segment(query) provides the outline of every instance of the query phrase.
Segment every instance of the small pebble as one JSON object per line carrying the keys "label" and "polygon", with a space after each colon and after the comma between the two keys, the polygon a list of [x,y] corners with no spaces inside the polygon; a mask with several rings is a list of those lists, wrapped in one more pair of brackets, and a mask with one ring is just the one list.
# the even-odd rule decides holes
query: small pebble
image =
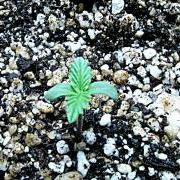
{"label": "small pebble", "polygon": [[54,108],[53,105],[52,105],[48,103],[46,103],[42,101],[38,101],[36,104],[36,108],[43,113],[50,113],[54,112]]}
{"label": "small pebble", "polygon": [[65,164],[63,161],[61,161],[57,164],[53,162],[50,162],[48,165],[48,167],[54,171],[54,172],[59,173],[63,173],[64,172]]}
{"label": "small pebble", "polygon": [[4,146],[6,146],[9,142],[11,140],[11,136],[7,136],[4,138],[3,145]]}
{"label": "small pebble", "polygon": [[26,144],[30,147],[36,146],[42,143],[42,141],[38,136],[37,134],[27,133],[25,139]]}
{"label": "small pebble", "polygon": [[52,132],[48,132],[47,135],[49,138],[50,139],[55,139],[56,135],[56,131],[50,131]]}
{"label": "small pebble", "polygon": [[160,159],[162,160],[166,160],[168,156],[166,154],[162,153],[155,153],[155,156]]}
{"label": "small pebble", "polygon": [[136,171],[135,171],[128,173],[128,177],[127,175],[128,180],[134,180],[136,176]]}
{"label": "small pebble", "polygon": [[117,165],[117,168],[119,172],[123,174],[127,174],[131,172],[132,170],[131,166],[128,164],[122,164],[124,163]]}
{"label": "small pebble", "polygon": [[115,145],[111,144],[105,144],[103,148],[104,152],[104,154],[106,154],[108,156],[113,156],[111,155],[115,154],[116,149]]}
{"label": "small pebble", "polygon": [[121,12],[124,8],[124,4],[125,6],[124,0],[112,0],[112,14],[117,14]]}
{"label": "small pebble", "polygon": [[113,78],[114,82],[120,85],[124,84],[128,81],[129,75],[127,71],[123,70],[119,70],[115,72]]}
{"label": "small pebble", "polygon": [[105,125],[110,126],[111,122],[111,114],[104,114],[101,118],[100,122],[98,123],[102,126],[107,126]]}
{"label": "small pebble", "polygon": [[177,179],[174,175],[174,174],[168,171],[163,171],[159,173],[159,174],[161,178],[161,180],[177,180]]}
{"label": "small pebble", "polygon": [[57,150],[59,154],[65,154],[69,152],[69,148],[68,144],[65,144],[67,143],[63,140],[61,140],[57,142],[56,145]]}
{"label": "small pebble", "polygon": [[141,38],[144,34],[145,33],[141,30],[138,30],[135,35],[137,37]]}
{"label": "small pebble", "polygon": [[95,136],[94,132],[90,131],[86,131],[83,133],[83,137],[84,136],[87,143],[91,145],[93,145],[96,141],[96,134]]}
{"label": "small pebble", "polygon": [[61,175],[59,175],[53,180],[80,180],[84,178],[82,176],[79,172],[75,171],[70,171],[72,172],[68,172]]}
{"label": "small pebble", "polygon": [[133,127],[134,136],[135,135],[139,135],[143,137],[147,134],[146,133],[143,128],[139,126],[137,126]]}
{"label": "small pebble", "polygon": [[146,60],[147,59],[148,60],[155,56],[157,54],[156,50],[152,48],[147,48],[149,49],[145,49],[143,52],[143,54]]}
{"label": "small pebble", "polygon": [[153,176],[155,173],[155,172],[154,168],[148,167],[149,173],[148,172],[149,176]]}
{"label": "small pebble", "polygon": [[89,168],[90,168],[90,164],[88,160],[87,160],[84,152],[83,151],[79,151],[77,154],[77,162],[78,160],[77,165],[77,169],[83,176],[84,177],[85,177],[87,173]]}
{"label": "small pebble", "polygon": [[150,73],[154,78],[159,79],[160,79],[160,76],[162,72],[161,69],[160,70],[157,66],[149,65],[148,68],[150,72]]}
{"label": "small pebble", "polygon": [[121,178],[121,174],[119,172],[115,172],[110,179],[111,180],[120,180]]}

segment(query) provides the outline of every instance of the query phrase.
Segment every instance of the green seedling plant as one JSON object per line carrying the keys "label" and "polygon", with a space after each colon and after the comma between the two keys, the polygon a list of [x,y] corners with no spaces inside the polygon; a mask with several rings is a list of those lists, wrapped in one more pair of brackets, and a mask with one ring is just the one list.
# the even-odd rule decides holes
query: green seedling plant
{"label": "green seedling plant", "polygon": [[78,131],[82,131],[83,120],[82,116],[84,111],[88,106],[91,98],[91,95],[96,94],[102,94],[111,97],[112,99],[116,99],[118,98],[118,94],[116,88],[112,85],[105,81],[103,81],[91,82],[92,76],[92,71],[89,65],[88,66],[88,61],[81,57],[77,57],[72,64],[70,70],[69,77],[70,83],[60,83],[51,88],[47,91],[45,91],[44,95],[45,99],[49,101],[53,101],[62,96],[65,96],[66,104],[66,111],[68,122],[71,123],[77,122],[77,127]]}

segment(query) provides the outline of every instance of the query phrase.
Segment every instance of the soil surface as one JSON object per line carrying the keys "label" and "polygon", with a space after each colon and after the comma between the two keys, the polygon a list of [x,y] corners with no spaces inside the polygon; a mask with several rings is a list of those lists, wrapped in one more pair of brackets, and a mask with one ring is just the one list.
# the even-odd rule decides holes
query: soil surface
{"label": "soil surface", "polygon": [[[162,180],[173,180],[180,179],[180,56],[180,0],[174,0],[33,0],[0,0],[0,180],[42,180],[84,179],[91,180],[116,180],[120,179],[137,180],[153,179]],[[50,103],[46,101],[43,94],[51,87],[58,83],[68,81],[68,73],[71,64],[76,57],[82,57],[88,60],[93,72],[93,81],[106,80],[117,88],[119,96],[118,100],[114,101],[106,96],[98,95],[93,96],[89,106],[84,115],[84,125],[81,133],[76,130],[75,124],[69,124],[66,115],[64,97]]]}

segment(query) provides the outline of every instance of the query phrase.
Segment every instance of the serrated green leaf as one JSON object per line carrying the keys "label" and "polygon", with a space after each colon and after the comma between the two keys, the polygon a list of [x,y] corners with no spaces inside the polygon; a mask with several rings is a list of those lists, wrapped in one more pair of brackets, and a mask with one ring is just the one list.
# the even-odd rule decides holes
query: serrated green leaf
{"label": "serrated green leaf", "polygon": [[66,101],[67,99],[67,115],[69,123],[71,123],[75,122],[80,114],[83,114],[83,110],[87,108],[90,98],[90,95],[88,91],[83,93],[77,94],[79,93],[72,94],[68,96],[67,95]]}
{"label": "serrated green leaf", "polygon": [[91,73],[91,69],[88,65],[87,61],[80,57],[77,57],[71,67],[69,77],[70,80],[70,84],[62,83],[56,85],[46,92],[44,94],[45,99],[52,101],[56,99],[61,96],[66,96],[67,106],[66,110],[69,123],[72,123],[76,121],[79,115],[83,113],[83,110],[87,108],[88,104],[89,103],[91,94],[103,94],[108,96],[114,99],[118,99],[118,94],[116,88],[109,84],[110,83],[99,81],[101,82],[95,82],[91,84],[91,80],[92,76]]}
{"label": "serrated green leaf", "polygon": [[48,101],[52,101],[60,97],[61,96],[65,96],[71,93],[72,92],[72,88],[71,88],[70,84],[66,83],[60,83],[51,88],[47,91],[44,92],[44,95],[45,99],[50,100]]}
{"label": "serrated green leaf", "polygon": [[118,98],[118,94],[116,88],[112,85],[104,81],[97,81],[99,82],[95,82],[91,83],[89,91],[90,91],[90,94],[101,94],[106,95],[112,98],[112,99],[116,99]]}
{"label": "serrated green leaf", "polygon": [[79,93],[80,92],[88,90],[89,86],[91,82],[91,69],[88,65],[88,62],[84,59],[82,57],[78,57],[78,59],[77,57],[71,67],[69,77],[71,82],[70,82],[72,87],[73,87],[75,91]]}

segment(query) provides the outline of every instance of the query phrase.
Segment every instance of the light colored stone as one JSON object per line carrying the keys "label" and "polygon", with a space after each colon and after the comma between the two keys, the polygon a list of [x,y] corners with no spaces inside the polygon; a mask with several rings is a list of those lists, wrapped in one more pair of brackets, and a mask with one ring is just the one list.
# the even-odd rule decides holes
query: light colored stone
{"label": "light colored stone", "polygon": [[80,173],[76,171],[71,171],[73,172],[69,172],[61,175],[59,175],[53,180],[83,180],[83,178],[81,174]]}
{"label": "light colored stone", "polygon": [[33,72],[31,71],[29,71],[25,73],[24,76],[25,77],[30,80],[36,79],[35,78],[35,76]]}
{"label": "light colored stone", "polygon": [[68,155],[64,155],[64,161],[67,167],[71,167],[73,163]]}
{"label": "light colored stone", "polygon": [[54,32],[56,31],[56,30],[59,26],[59,21],[57,17],[52,14],[51,14],[48,19],[49,27],[50,30]]}
{"label": "light colored stone", "polygon": [[[177,63],[180,59],[180,57],[178,53],[176,52],[175,51],[172,55],[173,58]],[[179,15],[179,17],[180,17],[180,16]]]}
{"label": "light colored stone", "polygon": [[146,60],[147,59],[148,60],[155,56],[157,54],[156,50],[152,48],[147,48],[149,49],[145,49],[143,52],[143,54]]}
{"label": "light colored stone", "polygon": [[15,55],[20,55],[27,60],[31,59],[30,58],[30,56],[27,48],[23,46],[21,42],[12,42],[10,45],[12,50],[17,54]]}
{"label": "light colored stone", "polygon": [[143,154],[146,158],[149,154],[149,150],[150,146],[148,145],[144,145],[143,148]]}
{"label": "light colored stone", "polygon": [[155,156],[160,159],[162,160],[166,160],[167,159],[167,155],[163,153],[155,153]]}
{"label": "light colored stone", "polygon": [[166,126],[164,129],[165,132],[170,139],[175,139],[177,137],[179,130],[179,128],[175,127],[168,125],[170,126]]}
{"label": "light colored stone", "polygon": [[104,126],[108,125],[108,127],[111,123],[111,114],[104,114],[101,118],[100,122],[98,123],[102,126]]}
{"label": "light colored stone", "polygon": [[127,175],[128,179],[129,180],[134,180],[136,176],[136,171],[135,171],[128,173],[128,177]]}
{"label": "light colored stone", "polygon": [[106,143],[109,144],[114,144],[115,146],[116,143],[114,138],[107,138]]}
{"label": "light colored stone", "polygon": [[50,139],[55,139],[56,135],[56,131],[50,131],[52,132],[48,132],[47,135],[49,138]]}
{"label": "light colored stone", "polygon": [[1,106],[0,108],[0,117],[2,117],[4,113],[4,110]]}
{"label": "light colored stone", "polygon": [[14,148],[15,149],[13,149],[16,154],[22,154],[24,151],[24,147],[21,143],[17,142],[16,141]]}
{"label": "light colored stone", "polygon": [[63,173],[64,172],[65,164],[63,161],[61,161],[57,164],[53,162],[50,162],[48,165],[48,167],[52,170],[57,173]]}
{"label": "light colored stone", "polygon": [[9,135],[5,137],[3,142],[3,146],[6,146],[9,142],[11,140],[11,136]]}
{"label": "light colored stone", "polygon": [[144,78],[145,77],[147,73],[145,68],[143,66],[139,66],[137,69],[137,74]]}
{"label": "light colored stone", "polygon": [[6,171],[8,166],[7,167],[8,163],[6,159],[1,160],[3,159],[0,159],[0,170],[2,171]]}
{"label": "light colored stone", "polygon": [[84,136],[87,143],[91,145],[93,145],[96,141],[96,136],[94,132],[90,131],[86,131],[83,133],[83,137]]}
{"label": "light colored stone", "polygon": [[177,15],[180,14],[180,3],[168,3],[167,6],[168,6],[168,10],[169,14],[173,15]]}
{"label": "light colored stone", "polygon": [[[54,72],[48,71],[46,71],[46,75],[49,79],[50,78],[47,83],[47,86],[53,86],[61,82],[62,82],[62,80],[67,74],[68,70],[66,66],[64,67],[62,68],[64,69],[59,68],[53,71]],[[77,47],[78,46],[74,47],[77,48]]]}
{"label": "light colored stone", "polygon": [[125,6],[124,0],[112,0],[112,14],[117,14],[121,12],[124,8],[124,4]]}
{"label": "light colored stone", "polygon": [[149,126],[152,130],[153,130],[157,132],[159,131],[160,127],[158,120],[155,118],[150,118],[150,120],[149,118],[147,122]]}
{"label": "light colored stone", "polygon": [[93,29],[88,29],[88,34],[90,38],[91,39],[95,39],[95,30]]}
{"label": "light colored stone", "polygon": [[180,141],[180,129],[179,132],[177,133],[177,137]]}
{"label": "light colored stone", "polygon": [[176,110],[172,111],[167,117],[167,121],[168,121],[170,126],[179,128],[180,130],[180,111]]}
{"label": "light colored stone", "polygon": [[39,24],[44,24],[46,16],[43,14],[39,13],[37,16],[36,20],[36,24],[41,23]]}
{"label": "light colored stone", "polygon": [[26,144],[31,147],[36,146],[42,143],[42,141],[38,136],[37,134],[27,133],[25,139]]}
{"label": "light colored stone", "polygon": [[95,21],[100,22],[103,20],[103,15],[98,11],[96,11],[94,17],[95,17]]}
{"label": "light colored stone", "polygon": [[77,165],[77,169],[83,176],[84,177],[85,177],[87,173],[89,168],[90,168],[90,164],[88,160],[87,160],[84,152],[83,151],[79,151],[77,154],[77,161],[78,161]]}
{"label": "light colored stone", "polygon": [[135,135],[139,135],[143,137],[147,134],[146,133],[143,128],[139,126],[137,126],[133,127],[134,136]]}
{"label": "light colored stone", "polygon": [[56,145],[57,150],[59,154],[65,154],[69,152],[69,148],[68,144],[65,144],[67,143],[63,140],[61,140],[57,142]]}
{"label": "light colored stone", "polygon": [[119,172],[115,172],[112,176],[110,180],[121,180],[121,174]]}
{"label": "light colored stone", "polygon": [[17,125],[15,124],[11,125],[10,125],[8,130],[11,135],[13,135],[17,130]]}
{"label": "light colored stone", "polygon": [[123,54],[121,50],[117,50],[119,51],[115,51],[114,54],[116,58],[120,64],[124,63],[124,61]]}
{"label": "light colored stone", "polygon": [[22,168],[23,168],[23,164],[19,162],[17,163],[15,165],[15,163],[9,166],[9,169],[8,169],[11,175],[14,177],[19,173],[20,173]]}
{"label": "light colored stone", "polygon": [[154,168],[148,167],[149,173],[148,172],[149,176],[153,176],[155,173],[155,172]]}
{"label": "light colored stone", "polygon": [[[79,22],[80,26],[83,28],[87,28],[91,27],[92,24],[94,20],[93,13],[90,13],[86,11],[83,11],[83,13],[79,14],[78,13],[76,17]],[[86,18],[83,17],[86,16]]]}
{"label": "light colored stone", "polygon": [[0,133],[0,144],[2,144],[4,140],[4,139]]}
{"label": "light colored stone", "polygon": [[102,76],[104,77],[111,76],[113,75],[113,71],[109,69],[109,65],[105,64],[102,66],[100,67],[102,68],[100,68],[102,72]]}
{"label": "light colored stone", "polygon": [[125,164],[121,163],[123,164],[118,164],[117,167],[118,171],[123,174],[127,174],[131,172],[132,170],[131,166],[129,164]]}
{"label": "light colored stone", "polygon": [[160,76],[162,72],[161,69],[157,68],[159,67],[154,65],[149,65],[148,68],[150,73],[154,78],[159,79],[160,79]]}
{"label": "light colored stone", "polygon": [[177,109],[178,110],[180,110],[180,98],[177,96],[172,95],[165,92],[162,92],[162,86],[158,86],[154,91],[155,91],[159,94],[157,94],[157,98],[154,102],[154,103],[149,106],[148,108],[152,110],[157,116],[164,115],[167,113],[169,114],[171,112]]}
{"label": "light colored stone", "polygon": [[108,155],[106,156],[111,156],[115,153],[116,149],[115,145],[111,144],[105,144],[103,148],[104,152],[104,154]]}
{"label": "light colored stone", "polygon": [[177,179],[174,174],[168,171],[163,171],[159,173],[159,175],[161,178],[161,180],[177,180]]}
{"label": "light colored stone", "polygon": [[5,10],[0,10],[0,16],[4,15],[8,15],[10,11],[11,10],[7,10],[3,9]]}
{"label": "light colored stone", "polygon": [[177,160],[176,161],[180,166],[180,159],[179,159]]}
{"label": "light colored stone", "polygon": [[65,42],[65,45],[68,46],[71,51],[74,52],[80,49],[81,49],[82,44],[79,42]]}
{"label": "light colored stone", "polygon": [[54,112],[54,108],[53,105],[50,104],[42,101],[38,101],[36,104],[36,107],[40,112],[45,113],[50,113]]}
{"label": "light colored stone", "polygon": [[128,81],[129,75],[127,71],[123,70],[119,70],[115,72],[113,78],[114,82],[120,85],[124,84]]}
{"label": "light colored stone", "polygon": [[144,33],[142,30],[138,30],[135,35],[135,36],[140,38],[141,37],[145,34]]}

